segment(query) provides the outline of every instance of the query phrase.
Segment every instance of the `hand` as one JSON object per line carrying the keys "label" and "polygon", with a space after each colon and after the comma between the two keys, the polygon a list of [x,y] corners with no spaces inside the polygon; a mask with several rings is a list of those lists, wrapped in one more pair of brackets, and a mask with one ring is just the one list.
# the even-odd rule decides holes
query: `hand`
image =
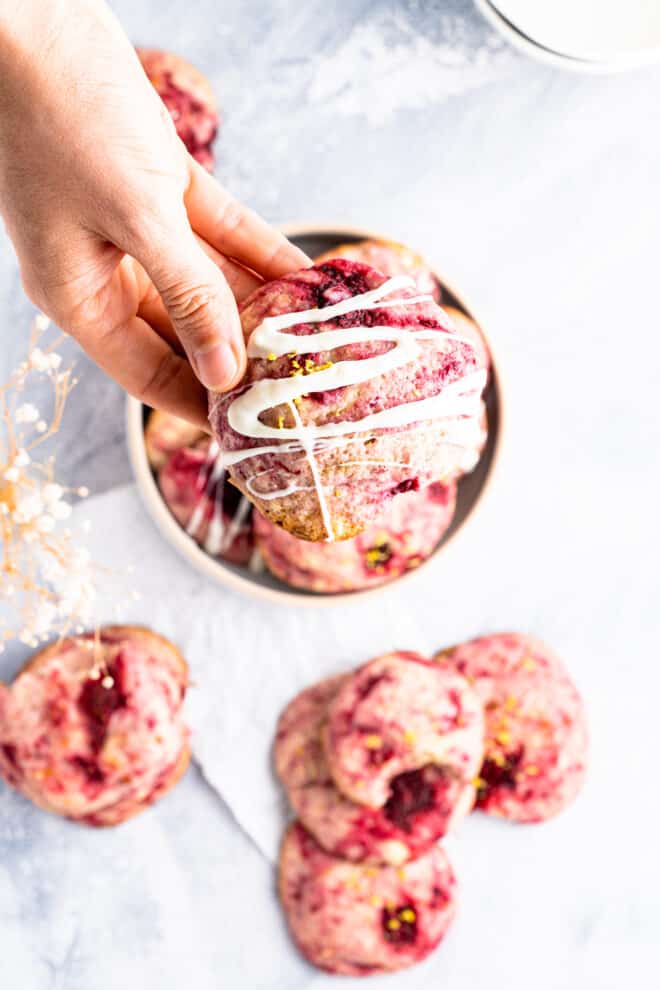
{"label": "hand", "polygon": [[168,113],[148,81],[125,34],[101,0],[0,0],[0,208],[19,259],[25,290],[35,304],[78,341],[88,354],[128,391],[148,404],[206,425],[206,388],[224,391],[237,383],[245,370],[245,349],[236,305],[262,281],[310,264],[308,258],[279,233],[234,199],[190,157],[176,135]]}

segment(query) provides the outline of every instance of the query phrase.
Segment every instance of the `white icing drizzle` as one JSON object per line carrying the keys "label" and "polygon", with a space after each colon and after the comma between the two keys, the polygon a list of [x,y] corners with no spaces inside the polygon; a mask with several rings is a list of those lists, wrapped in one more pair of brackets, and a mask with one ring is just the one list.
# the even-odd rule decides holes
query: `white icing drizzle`
{"label": "white icing drizzle", "polygon": [[[200,475],[203,479],[203,495],[213,496],[214,502],[213,512],[203,544],[205,551],[215,557],[230,548],[244,524],[250,508],[250,501],[242,496],[235,513],[228,526],[225,528],[222,499],[224,466],[218,444],[213,440],[209,446],[204,464],[200,470]],[[196,505],[186,530],[193,539],[199,531],[204,520],[205,508],[203,496]]]}
{"label": "white icing drizzle", "polygon": [[[473,347],[472,342],[453,333],[428,329],[411,330],[390,326],[358,326],[322,331],[309,335],[297,335],[285,332],[290,328],[304,323],[322,323],[350,313],[369,309],[412,305],[431,300],[431,295],[384,298],[397,290],[414,287],[414,280],[407,276],[395,276],[377,288],[325,307],[267,317],[253,331],[247,347],[248,357],[273,359],[282,356],[334,350],[345,345],[382,341],[395,345],[383,353],[369,358],[341,361],[307,375],[255,381],[231,403],[227,413],[229,426],[237,433],[255,439],[276,439],[280,442],[222,453],[223,468],[266,453],[303,451],[310,467],[328,541],[335,537],[316,458],[317,454],[350,435],[388,428],[401,428],[427,420],[446,420],[443,442],[465,448],[467,454],[476,444],[463,427],[478,417],[481,392],[486,382],[486,370],[473,372],[447,386],[437,395],[381,410],[356,421],[336,421],[319,425],[302,423],[296,403],[303,395],[357,385],[395,370],[417,359],[421,353],[420,341],[431,340],[436,344],[451,346],[459,339]],[[259,419],[264,412],[279,405],[288,405],[295,423],[292,427],[270,426]],[[264,499],[284,497],[302,489],[295,482],[279,490],[264,494],[250,487],[254,477],[247,482],[249,493]]]}
{"label": "white icing drizzle", "polygon": [[316,489],[323,521],[326,532],[326,540],[332,542],[334,538],[332,519],[328,507],[314,450],[314,432],[303,425],[297,408],[292,401],[289,406],[297,428],[299,439],[307,458]]}

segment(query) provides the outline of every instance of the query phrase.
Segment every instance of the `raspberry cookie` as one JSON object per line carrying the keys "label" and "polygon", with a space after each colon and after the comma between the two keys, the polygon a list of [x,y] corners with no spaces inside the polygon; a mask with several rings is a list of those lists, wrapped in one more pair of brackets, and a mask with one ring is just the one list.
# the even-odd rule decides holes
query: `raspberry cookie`
{"label": "raspberry cookie", "polygon": [[158,474],[158,484],[166,504],[179,523],[197,543],[211,555],[238,564],[248,564],[253,552],[253,541],[251,519],[252,512],[251,505],[227,479],[225,472],[219,468],[216,445],[207,436],[194,447],[185,447],[170,455]]}
{"label": "raspberry cookie", "polygon": [[325,752],[331,774],[339,790],[351,800],[375,809],[384,808],[391,796],[395,778],[430,765],[445,768],[457,779],[464,782],[472,780],[482,761],[484,732],[482,704],[462,676],[446,670],[414,653],[395,652],[370,661],[348,677],[329,703],[324,734]]}
{"label": "raspberry cookie", "polygon": [[279,868],[279,892],[292,936],[303,955],[315,966],[332,973],[361,976],[399,970],[422,960],[440,943],[454,917],[456,892],[455,876],[444,852],[438,847],[403,868],[362,866],[349,863],[325,853],[299,823],[294,823],[287,832],[281,850]]}
{"label": "raspberry cookie", "polygon": [[387,276],[408,275],[414,279],[418,291],[430,294],[436,302],[440,300],[441,293],[439,284],[423,257],[398,242],[369,239],[357,242],[341,244],[319,256],[315,260],[315,264],[319,265],[337,258],[342,258],[368,265]]}
{"label": "raspberry cookie", "polygon": [[201,72],[180,56],[169,52],[150,48],[137,48],[137,54],[150,81],[165,105],[173,121],[177,133],[189,152],[203,167],[212,173],[214,165],[212,145],[217,133],[219,122],[218,108],[211,84]]}
{"label": "raspberry cookie", "polygon": [[388,799],[382,808],[370,808],[346,799],[336,788],[329,771],[322,744],[322,732],[328,705],[351,675],[342,675],[324,681],[302,692],[286,708],[279,721],[274,752],[276,771],[285,788],[296,816],[327,852],[350,861],[399,865],[424,853],[471,809],[474,799],[474,784],[458,777],[451,768],[429,765],[393,777]]}
{"label": "raspberry cookie", "polygon": [[459,334],[472,342],[476,350],[479,366],[488,371],[491,363],[490,353],[482,333],[476,322],[469,317],[462,311],[452,306],[444,305],[443,308],[446,313]]}
{"label": "raspberry cookie", "polygon": [[210,394],[210,420],[233,481],[266,517],[298,537],[315,541],[354,537],[383,512],[393,496],[453,478],[476,465],[481,437],[480,398],[486,377],[471,343],[458,337],[431,296],[420,294],[408,276],[388,278],[367,266],[340,259],[282,277],[259,288],[241,305],[241,319],[248,342],[248,366],[245,380],[229,394]]}
{"label": "raspberry cookie", "polygon": [[175,647],[165,639],[143,628],[112,626],[92,634],[62,640],[35,654],[10,687],[0,686],[0,773],[6,781],[43,809],[93,826],[116,825],[152,804],[178,781],[189,761],[188,731],[182,719],[182,705],[188,681],[187,665]]}
{"label": "raspberry cookie", "polygon": [[586,771],[587,735],[585,715],[581,698],[559,659],[543,643],[521,634],[509,633],[483,637],[443,651],[436,657],[441,669],[450,668],[466,677],[484,704],[486,715],[486,739],[485,758],[477,779],[477,806],[486,812],[522,822],[538,822],[556,815],[574,799],[580,789]]}
{"label": "raspberry cookie", "polygon": [[150,466],[155,470],[159,470],[171,455],[182,448],[193,446],[206,435],[198,427],[167,412],[155,410],[150,413],[144,433],[145,448]]}
{"label": "raspberry cookie", "polygon": [[432,554],[452,521],[456,502],[456,482],[445,485],[436,482],[419,492],[410,492],[393,499],[379,522],[371,524],[356,538],[333,543],[315,543],[298,539],[256,513],[254,521],[255,540],[262,557],[271,573],[293,587],[321,593],[335,593],[362,589],[385,583],[416,567]]}

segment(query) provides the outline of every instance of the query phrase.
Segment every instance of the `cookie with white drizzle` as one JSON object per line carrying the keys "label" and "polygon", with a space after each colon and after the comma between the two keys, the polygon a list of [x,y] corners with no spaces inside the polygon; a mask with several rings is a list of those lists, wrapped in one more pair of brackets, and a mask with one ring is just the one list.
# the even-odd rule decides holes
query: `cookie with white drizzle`
{"label": "cookie with white drizzle", "polygon": [[157,480],[163,498],[173,516],[192,538],[209,554],[239,564],[247,564],[253,556],[252,506],[236,487],[230,483],[221,467],[217,444],[207,436],[192,446],[185,446],[171,453],[158,473]]}
{"label": "cookie with white drizzle", "polygon": [[401,492],[420,489],[435,481],[448,481],[475,467],[482,438],[480,400],[486,377],[478,363],[473,344],[456,333],[432,297],[416,292],[412,278],[400,276],[389,279],[365,265],[340,259],[282,277],[257,289],[240,308],[248,350],[248,368],[244,381],[228,395],[210,395],[210,420],[232,480],[266,517],[298,537],[315,541],[351,538],[382,513],[387,501]]}
{"label": "cookie with white drizzle", "polygon": [[414,279],[418,292],[430,294],[437,303],[441,298],[440,286],[431,269],[423,257],[405,245],[392,241],[368,239],[360,241],[340,244],[315,258],[315,265],[341,258],[366,264],[389,277],[397,275],[409,275]]}

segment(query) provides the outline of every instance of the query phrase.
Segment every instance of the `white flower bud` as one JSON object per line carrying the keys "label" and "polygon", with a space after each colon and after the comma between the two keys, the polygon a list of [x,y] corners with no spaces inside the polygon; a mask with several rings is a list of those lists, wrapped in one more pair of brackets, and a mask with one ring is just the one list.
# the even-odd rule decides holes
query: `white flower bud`
{"label": "white flower bud", "polygon": [[43,372],[47,371],[50,365],[49,356],[43,352],[43,350],[39,348],[34,348],[29,355],[29,364],[32,369],[38,372]]}
{"label": "white flower bud", "polygon": [[16,409],[15,416],[15,421],[20,424],[27,424],[35,422],[39,419],[39,411],[32,403],[23,403]]}
{"label": "white flower bud", "polygon": [[64,489],[59,485],[50,481],[44,487],[42,493],[45,502],[49,505],[60,500],[64,494]]}
{"label": "white flower bud", "polygon": [[71,515],[72,509],[71,505],[62,501],[54,501],[49,505],[49,509],[53,517],[57,520],[61,521],[66,519]]}
{"label": "white flower bud", "polygon": [[43,500],[41,499],[40,495],[27,493],[21,497],[13,514],[13,519],[18,523],[23,523],[30,522],[42,513],[44,508]]}

